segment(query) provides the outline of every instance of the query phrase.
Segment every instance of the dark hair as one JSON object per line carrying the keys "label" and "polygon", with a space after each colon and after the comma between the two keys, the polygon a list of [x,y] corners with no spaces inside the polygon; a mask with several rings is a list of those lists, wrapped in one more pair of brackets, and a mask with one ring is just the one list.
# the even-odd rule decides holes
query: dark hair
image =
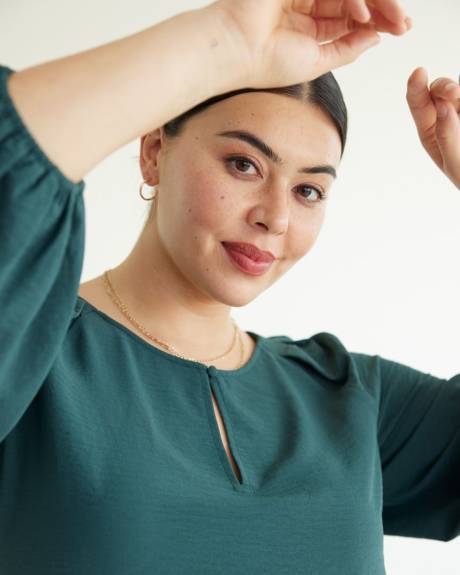
{"label": "dark hair", "polygon": [[267,88],[244,88],[218,95],[200,103],[191,109],[166,123],[163,128],[166,136],[174,138],[179,136],[187,119],[213,104],[239,94],[249,92],[266,92],[290,96],[298,100],[316,105],[328,115],[334,123],[339,133],[342,146],[341,158],[343,156],[347,135],[348,118],[347,110],[340,87],[332,73],[328,72],[311,81],[283,87]]}

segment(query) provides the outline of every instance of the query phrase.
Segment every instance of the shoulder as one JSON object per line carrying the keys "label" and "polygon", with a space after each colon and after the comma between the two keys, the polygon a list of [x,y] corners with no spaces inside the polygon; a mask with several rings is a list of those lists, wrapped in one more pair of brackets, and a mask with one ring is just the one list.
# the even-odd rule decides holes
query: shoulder
{"label": "shoulder", "polygon": [[100,298],[100,286],[99,288],[100,280],[98,276],[96,278],[80,284],[79,289],[79,293],[78,291],[79,296],[91,303],[95,302],[95,303],[99,302]]}
{"label": "shoulder", "polygon": [[294,339],[286,335],[282,335],[272,336],[268,338],[272,344],[282,349],[285,353],[297,355],[301,354],[306,355],[317,360],[325,361],[342,356],[347,355],[349,352],[339,337],[331,333],[322,331],[314,334],[309,337],[300,339]]}
{"label": "shoulder", "polygon": [[332,381],[345,382],[357,369],[361,370],[360,361],[360,355],[366,358],[365,354],[356,354],[351,352],[340,337],[329,332],[323,331],[301,339],[295,339],[285,335],[271,336],[268,340],[268,346],[277,355],[303,368],[310,373],[314,373]]}
{"label": "shoulder", "polygon": [[101,289],[101,281],[99,277],[96,277],[79,285],[78,296],[75,304],[74,313],[74,319],[95,310],[99,310],[107,313],[107,302],[105,301],[104,294]]}
{"label": "shoulder", "polygon": [[112,300],[108,297],[103,284],[103,276],[98,276],[88,281],[80,284],[78,293],[79,297],[89,303],[94,308],[112,317],[118,321],[121,319],[121,314],[117,313],[117,308],[113,304]]}

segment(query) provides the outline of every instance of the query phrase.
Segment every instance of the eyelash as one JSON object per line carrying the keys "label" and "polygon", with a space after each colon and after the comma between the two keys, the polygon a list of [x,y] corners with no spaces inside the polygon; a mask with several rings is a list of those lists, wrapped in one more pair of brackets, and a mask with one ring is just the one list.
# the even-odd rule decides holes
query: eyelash
{"label": "eyelash", "polygon": [[[297,187],[306,188],[315,190],[319,194],[319,199],[314,202],[310,202],[304,195],[303,198],[309,203],[319,203],[327,198],[327,194],[320,189],[314,186],[306,185],[301,185]],[[226,165],[236,161],[241,160],[252,165],[256,169],[258,173],[259,171],[257,167],[254,162],[245,156],[231,156],[226,158],[225,159]],[[236,170],[240,173],[245,173],[238,170]]]}

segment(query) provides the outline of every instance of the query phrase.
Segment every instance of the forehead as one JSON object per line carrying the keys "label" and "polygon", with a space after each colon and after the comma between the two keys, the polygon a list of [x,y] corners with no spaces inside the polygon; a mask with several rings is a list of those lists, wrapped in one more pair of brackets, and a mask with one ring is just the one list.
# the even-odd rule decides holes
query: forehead
{"label": "forehead", "polygon": [[341,149],[340,136],[336,127],[329,115],[316,105],[308,102],[302,102],[289,96],[264,92],[251,92],[241,94],[219,101],[189,119],[191,132],[199,134],[201,138],[211,139],[215,142],[220,140],[225,142],[226,138],[218,138],[215,134],[220,131],[235,130],[248,130],[254,132],[276,150],[284,161],[290,158],[295,160],[327,161],[337,167],[340,161]]}

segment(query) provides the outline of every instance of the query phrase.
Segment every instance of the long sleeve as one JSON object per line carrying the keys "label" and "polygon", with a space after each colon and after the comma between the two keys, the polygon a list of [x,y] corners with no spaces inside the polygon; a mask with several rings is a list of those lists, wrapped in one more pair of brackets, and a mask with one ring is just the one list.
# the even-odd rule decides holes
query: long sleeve
{"label": "long sleeve", "polygon": [[385,534],[448,541],[460,535],[460,373],[448,379],[442,379],[385,358],[357,353],[350,353],[359,370],[364,370],[364,377],[379,406],[378,421],[378,440],[382,470],[383,488],[383,525]]}
{"label": "long sleeve", "polygon": [[0,66],[0,352],[0,443],[9,434],[26,410],[43,384],[69,328],[78,292],[84,256],[85,220],[83,194],[85,182],[75,183],[65,177],[46,155],[33,138],[16,109],[7,89],[7,79],[15,71],[6,66]]}

